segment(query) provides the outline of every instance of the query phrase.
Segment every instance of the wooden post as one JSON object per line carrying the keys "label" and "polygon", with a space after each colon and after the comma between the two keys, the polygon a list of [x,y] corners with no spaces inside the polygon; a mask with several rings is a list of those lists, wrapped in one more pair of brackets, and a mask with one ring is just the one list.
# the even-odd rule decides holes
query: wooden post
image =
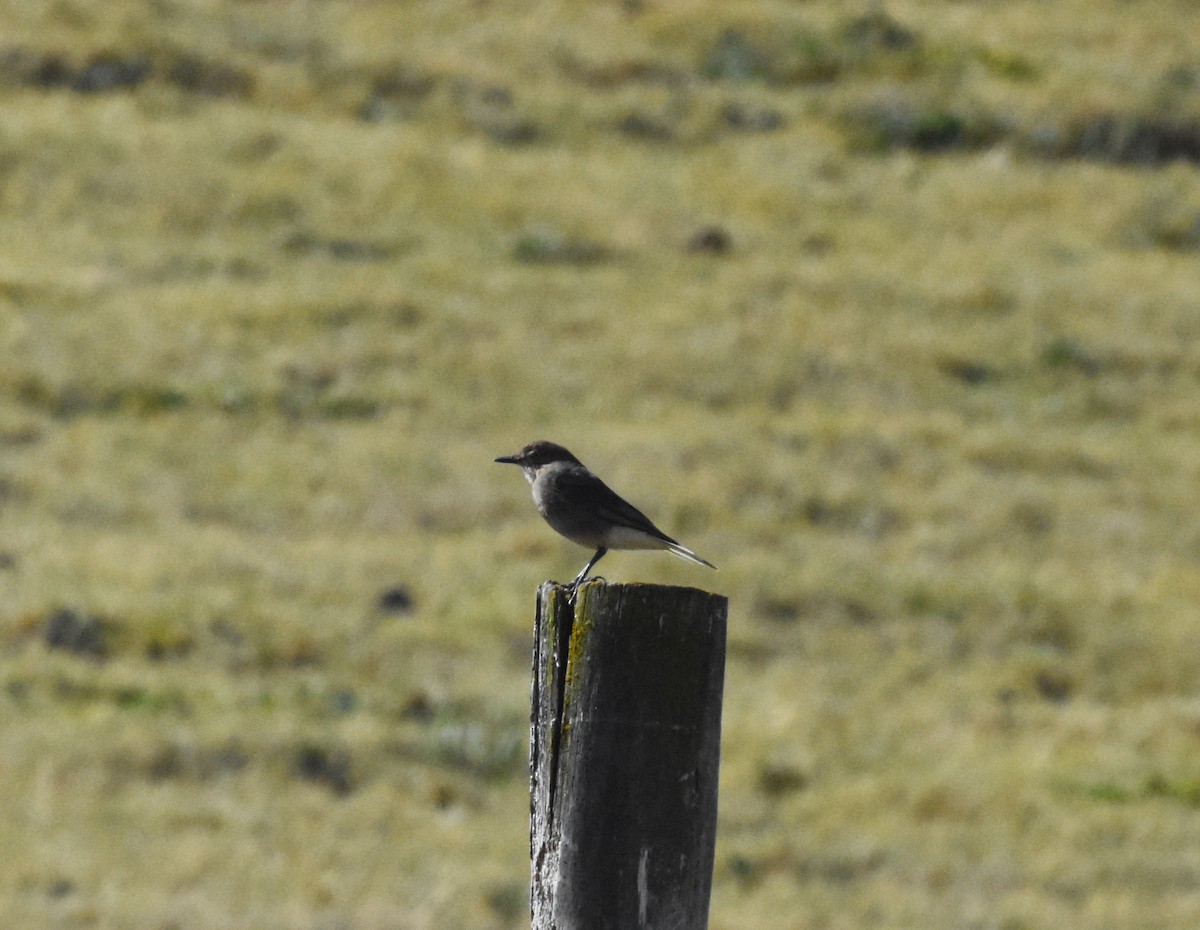
{"label": "wooden post", "polygon": [[727,599],[692,588],[645,585],[611,585],[596,581],[582,585],[574,610],[567,602],[565,587],[549,582],[539,588],[533,662],[531,736],[532,930],[706,930],[715,842]]}

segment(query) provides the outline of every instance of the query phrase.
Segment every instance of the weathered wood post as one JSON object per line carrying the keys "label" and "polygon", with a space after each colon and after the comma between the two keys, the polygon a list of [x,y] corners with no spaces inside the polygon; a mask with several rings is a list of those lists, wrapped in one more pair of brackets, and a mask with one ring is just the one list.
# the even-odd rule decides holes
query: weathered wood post
{"label": "weathered wood post", "polygon": [[531,737],[532,930],[706,930],[715,843],[727,598],[691,588],[594,582],[582,586],[574,609],[568,604],[565,587],[549,582],[539,588],[533,662]]}

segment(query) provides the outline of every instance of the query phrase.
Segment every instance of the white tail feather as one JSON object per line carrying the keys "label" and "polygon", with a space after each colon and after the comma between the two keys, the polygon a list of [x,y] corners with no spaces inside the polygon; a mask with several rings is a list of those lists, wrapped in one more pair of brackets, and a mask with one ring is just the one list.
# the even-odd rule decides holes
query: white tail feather
{"label": "white tail feather", "polygon": [[699,556],[694,552],[679,544],[669,544],[666,548],[673,554],[685,560],[716,570],[716,566]]}
{"label": "white tail feather", "polygon": [[[609,549],[618,550],[660,550],[664,549],[685,560],[714,569],[714,565],[680,544],[666,541],[659,536],[631,527],[613,527],[606,535],[602,544]],[[576,540],[581,545],[590,546],[595,544],[590,540],[584,541]]]}

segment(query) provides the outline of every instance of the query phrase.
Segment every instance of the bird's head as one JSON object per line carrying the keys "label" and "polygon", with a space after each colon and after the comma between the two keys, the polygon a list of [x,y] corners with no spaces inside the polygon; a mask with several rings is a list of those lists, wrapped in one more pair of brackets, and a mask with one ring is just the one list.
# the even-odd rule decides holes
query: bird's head
{"label": "bird's head", "polygon": [[552,442],[542,440],[530,443],[514,455],[504,456],[494,459],[499,463],[515,464],[521,466],[531,480],[540,468],[557,463],[572,464],[580,464],[578,459],[564,447]]}

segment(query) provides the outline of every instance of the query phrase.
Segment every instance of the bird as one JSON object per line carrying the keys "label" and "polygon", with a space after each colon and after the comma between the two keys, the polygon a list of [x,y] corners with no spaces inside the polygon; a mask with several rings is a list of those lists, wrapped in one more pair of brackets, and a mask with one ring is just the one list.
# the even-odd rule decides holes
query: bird
{"label": "bird", "polygon": [[495,462],[520,466],[531,485],[533,499],[544,520],[562,536],[583,547],[596,549],[594,555],[568,586],[569,600],[573,601],[579,587],[599,560],[610,550],[665,550],[685,560],[716,570],[715,566],[659,529],[643,513],[612,490],[565,447],[553,442],[541,440],[528,444],[516,454],[498,457]]}

